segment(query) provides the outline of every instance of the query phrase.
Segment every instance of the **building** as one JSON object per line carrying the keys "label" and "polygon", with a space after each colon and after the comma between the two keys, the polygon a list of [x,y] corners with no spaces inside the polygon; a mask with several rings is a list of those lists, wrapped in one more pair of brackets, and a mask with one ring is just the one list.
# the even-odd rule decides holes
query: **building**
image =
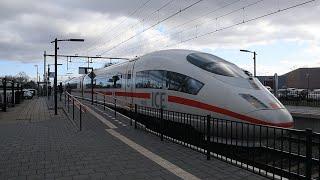
{"label": "building", "polygon": [[[278,77],[278,87],[281,88],[290,88],[288,87],[303,89],[320,89],[320,67],[316,67],[318,68],[300,68],[287,73]],[[258,76],[257,78],[259,79],[261,83],[272,88],[273,88],[273,76]]]}

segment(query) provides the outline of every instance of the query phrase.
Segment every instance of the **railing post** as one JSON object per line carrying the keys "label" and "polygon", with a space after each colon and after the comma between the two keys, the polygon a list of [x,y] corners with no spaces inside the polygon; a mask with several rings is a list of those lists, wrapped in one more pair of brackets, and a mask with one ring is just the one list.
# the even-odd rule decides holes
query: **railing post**
{"label": "railing post", "polygon": [[70,106],[69,108],[70,104],[70,95],[68,93],[67,97],[68,95],[68,114],[70,110],[69,111]]}
{"label": "railing post", "polygon": [[207,142],[207,160],[210,160],[210,124],[211,116],[209,115],[207,115],[206,127],[207,131],[206,130]]}
{"label": "railing post", "polygon": [[104,97],[103,104],[104,102],[103,107],[104,105],[104,111],[105,109],[105,95],[102,97]]}
{"label": "railing post", "polygon": [[136,130],[137,128],[137,120],[138,116],[137,109],[137,104],[135,104],[135,126],[134,124],[135,128]]}
{"label": "railing post", "polygon": [[160,119],[161,117],[160,121],[160,125],[161,137],[161,141],[163,141],[164,126],[163,117],[163,109],[161,106],[160,113]]}
{"label": "railing post", "polygon": [[117,107],[116,104],[116,97],[114,100],[114,117],[116,117],[116,112],[117,114],[116,107]]}
{"label": "railing post", "polygon": [[4,92],[3,97],[3,102],[4,100],[3,105],[3,111],[6,112],[7,106],[7,97],[6,88],[6,84],[7,82],[5,77],[3,80],[3,94]]}
{"label": "railing post", "polygon": [[11,88],[12,92],[12,96],[11,101],[13,108],[15,105],[15,97],[14,86],[14,82],[12,79],[12,90]]}
{"label": "railing post", "polygon": [[81,132],[82,128],[82,106],[80,103],[80,118],[79,116],[80,121],[79,124],[80,128],[79,128]]}
{"label": "railing post", "polygon": [[98,101],[97,98],[98,94],[96,93],[95,92],[96,97],[95,95],[96,99],[96,107],[98,105]]}
{"label": "railing post", "polygon": [[64,93],[64,100],[65,104],[64,102],[66,108],[67,105],[66,102],[66,93]]}
{"label": "railing post", "polygon": [[132,104],[130,104],[130,126],[132,126],[133,113],[132,112]]}
{"label": "railing post", "polygon": [[311,179],[312,169],[312,133],[313,135],[312,129],[307,129],[305,130],[306,136],[306,162],[305,160],[306,166],[305,164],[306,179],[309,180]]}
{"label": "railing post", "polygon": [[75,116],[74,111],[74,98],[72,99],[73,103],[73,121],[74,119],[74,114]]}

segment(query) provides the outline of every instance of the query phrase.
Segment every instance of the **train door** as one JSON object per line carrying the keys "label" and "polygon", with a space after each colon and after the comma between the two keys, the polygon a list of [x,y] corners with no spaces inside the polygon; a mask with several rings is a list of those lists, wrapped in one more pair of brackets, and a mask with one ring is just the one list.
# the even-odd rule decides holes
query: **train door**
{"label": "train door", "polygon": [[125,89],[128,95],[127,97],[126,95],[126,101],[127,103],[128,101],[130,108],[133,103],[133,90],[134,86],[133,77],[133,73],[135,61],[132,61],[128,63],[126,70],[126,77],[125,81],[126,79],[125,87],[126,85]]}

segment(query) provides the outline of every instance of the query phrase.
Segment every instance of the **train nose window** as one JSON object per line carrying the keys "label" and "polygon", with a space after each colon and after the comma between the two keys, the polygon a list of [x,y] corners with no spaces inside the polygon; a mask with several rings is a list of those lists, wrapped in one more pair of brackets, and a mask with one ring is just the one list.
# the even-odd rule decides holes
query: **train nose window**
{"label": "train nose window", "polygon": [[248,78],[248,74],[247,76],[240,68],[233,64],[219,57],[206,53],[192,53],[187,56],[187,61],[196,66],[202,69],[215,74],[232,77],[237,77]]}

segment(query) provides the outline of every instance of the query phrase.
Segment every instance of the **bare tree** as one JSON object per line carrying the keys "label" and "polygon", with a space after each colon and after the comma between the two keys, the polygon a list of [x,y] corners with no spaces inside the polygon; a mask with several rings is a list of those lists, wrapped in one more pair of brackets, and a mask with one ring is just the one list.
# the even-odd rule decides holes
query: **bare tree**
{"label": "bare tree", "polygon": [[29,77],[26,73],[22,71],[23,72],[19,72],[15,77],[17,82],[18,81],[20,83],[27,83],[28,82],[30,78]]}

